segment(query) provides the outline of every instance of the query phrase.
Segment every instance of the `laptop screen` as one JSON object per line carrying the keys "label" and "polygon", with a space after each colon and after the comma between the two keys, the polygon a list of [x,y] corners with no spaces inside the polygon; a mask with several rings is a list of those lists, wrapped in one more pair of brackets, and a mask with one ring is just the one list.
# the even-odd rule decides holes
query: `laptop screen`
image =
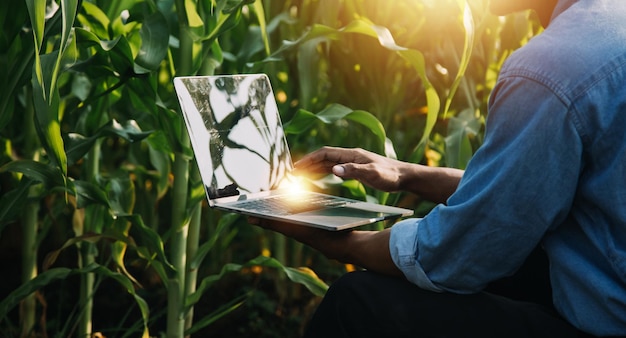
{"label": "laptop screen", "polygon": [[176,91],[179,97],[196,158],[210,200],[218,198],[274,190],[285,180],[292,167],[292,163],[282,126],[277,106],[268,77],[264,74],[202,77],[179,77],[175,79]]}

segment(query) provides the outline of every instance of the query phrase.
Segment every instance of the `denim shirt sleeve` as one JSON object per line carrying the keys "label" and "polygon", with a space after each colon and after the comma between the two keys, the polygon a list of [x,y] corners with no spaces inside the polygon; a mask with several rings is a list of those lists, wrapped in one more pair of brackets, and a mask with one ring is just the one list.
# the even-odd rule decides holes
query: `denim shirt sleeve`
{"label": "denim shirt sleeve", "polygon": [[443,290],[436,286],[430,281],[420,265],[416,263],[416,259],[417,231],[420,219],[407,219],[397,223],[392,227],[390,241],[391,255],[395,264],[403,273],[408,280],[424,289],[439,292]]}
{"label": "denim shirt sleeve", "polygon": [[394,262],[404,273],[407,279],[425,289],[461,293],[479,292],[491,281],[513,274],[550,229],[563,222],[569,211],[576,189],[576,185],[581,169],[582,148],[580,135],[563,99],[541,75],[515,71],[508,74],[504,69],[490,100],[485,141],[469,163],[457,190],[444,205],[438,205],[421,220],[406,220],[398,223],[391,229],[390,250]]}

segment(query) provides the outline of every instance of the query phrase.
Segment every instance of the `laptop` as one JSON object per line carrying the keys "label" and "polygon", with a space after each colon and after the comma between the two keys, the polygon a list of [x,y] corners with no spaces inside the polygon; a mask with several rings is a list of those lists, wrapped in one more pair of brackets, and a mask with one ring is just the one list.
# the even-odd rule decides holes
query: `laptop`
{"label": "laptop", "polygon": [[224,210],[269,219],[311,226],[333,231],[344,230],[371,223],[413,215],[412,210],[366,202],[309,191],[300,188],[300,177],[292,174],[293,165],[274,94],[268,77],[264,74],[175,77],[174,84],[208,200],[210,206]]}

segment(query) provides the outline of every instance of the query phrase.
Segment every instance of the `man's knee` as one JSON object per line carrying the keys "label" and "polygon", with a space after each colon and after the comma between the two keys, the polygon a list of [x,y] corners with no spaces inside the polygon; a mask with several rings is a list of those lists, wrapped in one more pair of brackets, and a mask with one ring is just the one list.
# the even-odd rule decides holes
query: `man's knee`
{"label": "man's knee", "polygon": [[377,289],[380,293],[381,288],[387,288],[386,280],[394,278],[367,271],[355,271],[343,275],[332,284],[327,292],[325,298],[336,299],[345,304],[345,302],[352,303],[354,302],[359,303],[362,298],[370,299]]}
{"label": "man's knee", "polygon": [[[384,304],[379,303],[373,293],[380,275],[365,271],[357,271],[343,275],[332,284],[320,304],[309,325],[306,337],[328,337],[329,335],[338,337],[345,336],[357,336],[361,337],[380,336],[380,331],[385,320],[378,311],[385,308]],[[385,286],[378,282],[377,291],[384,293]]]}
{"label": "man's knee", "polygon": [[336,304],[336,306],[343,306],[347,307],[351,304],[356,301],[362,291],[361,290],[369,284],[370,275],[371,273],[364,271],[355,271],[343,275],[333,283],[332,283],[324,297],[324,302],[329,303]]}

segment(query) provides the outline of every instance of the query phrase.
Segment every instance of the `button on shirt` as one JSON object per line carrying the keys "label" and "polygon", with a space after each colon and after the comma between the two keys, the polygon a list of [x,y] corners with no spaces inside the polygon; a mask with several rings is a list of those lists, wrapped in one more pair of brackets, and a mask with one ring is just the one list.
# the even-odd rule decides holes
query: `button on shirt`
{"label": "button on shirt", "polygon": [[481,290],[490,282],[514,273],[534,247],[541,244],[549,256],[554,306],[575,327],[595,335],[626,335],[626,0],[560,0],[546,30],[510,56],[502,68],[497,84],[491,95],[484,143],[472,158],[456,191],[444,205],[436,206],[424,219],[410,219],[399,222],[391,230],[390,248],[393,260],[409,280],[425,289],[461,293],[473,293]]}

